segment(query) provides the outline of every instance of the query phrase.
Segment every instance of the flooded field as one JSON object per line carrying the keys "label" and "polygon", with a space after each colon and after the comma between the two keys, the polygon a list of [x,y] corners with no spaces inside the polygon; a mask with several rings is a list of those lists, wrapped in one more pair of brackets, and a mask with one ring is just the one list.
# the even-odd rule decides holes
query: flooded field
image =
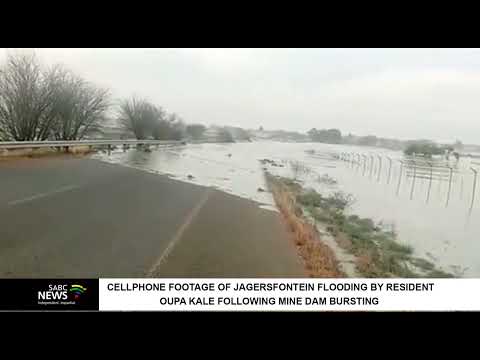
{"label": "flooded field", "polygon": [[[445,270],[464,277],[480,277],[480,221],[479,198],[475,181],[477,164],[467,159],[435,160],[431,162],[404,157],[402,153],[383,149],[315,143],[284,143],[262,142],[223,144],[191,144],[183,146],[152,148],[150,153],[134,149],[126,150],[118,149],[110,153],[99,153],[92,156],[100,160],[171,176],[179,180],[212,187],[256,201],[263,208],[275,210],[273,197],[266,191],[262,168],[267,167],[270,172],[284,176],[295,177],[306,186],[315,188],[320,193],[342,191],[353,194],[355,200],[350,212],[394,228],[400,242],[411,245],[417,255],[426,258]],[[274,159],[275,163],[261,164],[260,159]]]}

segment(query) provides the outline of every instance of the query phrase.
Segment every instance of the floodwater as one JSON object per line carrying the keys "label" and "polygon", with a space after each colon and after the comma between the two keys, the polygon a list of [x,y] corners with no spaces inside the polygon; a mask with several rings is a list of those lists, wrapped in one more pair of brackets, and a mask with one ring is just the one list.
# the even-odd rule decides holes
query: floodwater
{"label": "floodwater", "polygon": [[[398,235],[398,240],[412,246],[416,255],[431,261],[444,270],[465,277],[480,277],[480,221],[480,197],[478,193],[478,186],[474,187],[475,174],[471,169],[479,166],[468,159],[427,162],[416,159],[415,166],[399,152],[376,148],[314,143],[286,143],[263,141],[261,142],[225,144],[191,144],[180,146],[152,148],[150,153],[135,149],[126,150],[118,149],[109,154],[99,153],[92,156],[101,160],[133,167],[155,173],[166,174],[179,180],[211,187],[256,201],[263,208],[275,210],[273,198],[270,193],[258,189],[266,189],[262,168],[266,166],[271,173],[290,177],[294,176],[306,186],[311,187],[324,194],[339,191],[353,194],[355,201],[348,212],[364,217],[368,217],[394,229]],[[317,179],[326,175],[337,180],[336,184],[327,184]],[[297,161],[307,168],[293,173],[291,163]],[[259,159],[270,159],[275,161],[277,166],[260,164]]]}

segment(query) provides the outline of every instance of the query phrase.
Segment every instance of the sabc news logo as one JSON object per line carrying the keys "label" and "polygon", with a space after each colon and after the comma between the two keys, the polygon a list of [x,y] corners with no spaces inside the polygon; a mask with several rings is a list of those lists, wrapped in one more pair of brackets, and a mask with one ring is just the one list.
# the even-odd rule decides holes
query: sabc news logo
{"label": "sabc news logo", "polygon": [[87,292],[87,288],[81,285],[77,284],[73,284],[69,286],[68,284],[64,284],[54,285],[50,284],[47,290],[38,292],[38,300],[61,300],[65,301],[70,300],[78,300]]}

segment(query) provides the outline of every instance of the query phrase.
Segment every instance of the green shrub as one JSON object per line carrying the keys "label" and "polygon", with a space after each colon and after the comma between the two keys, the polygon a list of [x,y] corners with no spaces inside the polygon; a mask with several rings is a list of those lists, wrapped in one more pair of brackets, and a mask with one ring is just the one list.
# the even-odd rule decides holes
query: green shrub
{"label": "green shrub", "polygon": [[307,207],[311,206],[314,207],[319,207],[322,205],[323,197],[319,194],[313,190],[306,193],[298,195],[297,197],[297,201],[303,205]]}

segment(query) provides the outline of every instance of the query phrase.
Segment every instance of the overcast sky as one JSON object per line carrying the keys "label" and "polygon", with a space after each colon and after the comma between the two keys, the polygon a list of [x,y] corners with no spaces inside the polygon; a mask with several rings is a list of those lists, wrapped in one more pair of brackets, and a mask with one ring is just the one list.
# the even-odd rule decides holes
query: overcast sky
{"label": "overcast sky", "polygon": [[[304,132],[312,128],[339,128],[344,134],[373,135],[405,139],[416,138],[428,138],[441,141],[453,141],[458,138],[466,143],[480,143],[480,50],[476,49],[35,49],[37,54],[45,64],[63,63],[92,82],[110,88],[114,97],[126,97],[134,94],[145,97],[169,111],[178,113],[187,122],[233,125],[247,128],[284,129]],[[4,60],[8,48],[0,52],[0,60]]]}

